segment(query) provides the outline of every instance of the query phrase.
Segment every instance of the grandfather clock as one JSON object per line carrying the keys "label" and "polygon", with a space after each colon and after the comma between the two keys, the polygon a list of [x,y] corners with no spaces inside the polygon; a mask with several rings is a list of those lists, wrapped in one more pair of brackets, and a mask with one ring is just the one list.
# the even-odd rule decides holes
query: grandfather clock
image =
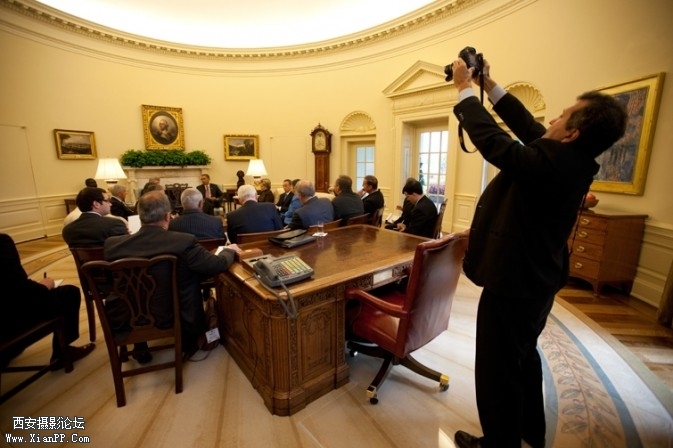
{"label": "grandfather clock", "polygon": [[331,140],[332,134],[325,128],[319,124],[312,131],[310,134],[312,138],[312,152],[314,153],[315,163],[315,187],[317,192],[328,192],[330,184],[329,181],[329,172],[330,170],[329,157],[331,150]]}

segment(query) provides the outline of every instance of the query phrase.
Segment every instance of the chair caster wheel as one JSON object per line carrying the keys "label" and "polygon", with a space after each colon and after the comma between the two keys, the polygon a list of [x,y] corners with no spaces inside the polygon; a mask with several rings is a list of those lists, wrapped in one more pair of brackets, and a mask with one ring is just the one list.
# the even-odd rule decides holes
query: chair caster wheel
{"label": "chair caster wheel", "polygon": [[375,405],[378,404],[379,401],[377,397],[372,397],[371,399],[370,397],[370,401],[369,399],[371,405]]}
{"label": "chair caster wheel", "polygon": [[440,384],[439,388],[440,390],[440,392],[444,392],[448,390],[449,388],[449,384]]}
{"label": "chair caster wheel", "polygon": [[349,356],[351,357],[355,357],[358,352],[355,350],[351,349],[350,351],[349,349]]}

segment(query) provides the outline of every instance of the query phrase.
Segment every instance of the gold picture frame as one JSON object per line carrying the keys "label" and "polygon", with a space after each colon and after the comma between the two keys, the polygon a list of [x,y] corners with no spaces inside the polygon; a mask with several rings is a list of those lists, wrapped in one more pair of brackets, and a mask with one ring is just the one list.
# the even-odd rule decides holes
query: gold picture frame
{"label": "gold picture frame", "polygon": [[182,108],[165,107],[146,105],[142,105],[142,113],[145,144],[145,148],[149,150],[185,150]]}
{"label": "gold picture frame", "polygon": [[224,146],[225,160],[250,160],[259,158],[259,135],[254,135],[237,134],[233,135],[224,135]]}
{"label": "gold picture frame", "polygon": [[54,129],[54,133],[58,157],[59,159],[82,160],[89,160],[96,159],[97,155],[94,132],[57,129]]}
{"label": "gold picture frame", "polygon": [[661,95],[665,73],[659,73],[598,90],[614,97],[626,108],[628,117],[625,135],[610,148],[596,159],[601,166],[590,188],[593,191],[600,191],[623,194],[642,195],[644,190]]}

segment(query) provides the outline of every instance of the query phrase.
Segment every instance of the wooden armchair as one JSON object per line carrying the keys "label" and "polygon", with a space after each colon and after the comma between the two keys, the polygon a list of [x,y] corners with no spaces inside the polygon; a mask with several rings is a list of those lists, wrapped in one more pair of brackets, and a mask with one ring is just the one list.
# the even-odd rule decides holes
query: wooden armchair
{"label": "wooden armchair", "polygon": [[372,405],[378,403],[377,392],[393,365],[400,364],[421,375],[439,382],[441,391],[448,390],[449,377],[423,365],[412,357],[411,353],[427,344],[447,329],[453,299],[456,289],[468,240],[467,235],[450,235],[440,240],[430,240],[417,245],[411,270],[405,287],[395,284],[382,287],[369,292],[353,287],[346,290],[346,298],[360,303],[347,303],[347,338],[351,356],[358,352],[385,359],[382,366],[366,391]]}
{"label": "wooden armchair", "polygon": [[[126,405],[124,378],[167,368],[175,368],[175,393],[181,393],[183,388],[182,358],[182,341],[179,298],[176,269],[177,259],[174,255],[160,255],[150,259],[138,258],[124,258],[113,262],[91,261],[83,264],[81,268],[85,278],[87,287],[93,292],[94,300],[104,334],[112,371],[118,407]],[[126,345],[162,340],[156,345],[148,347],[150,351],[173,349],[175,359],[139,367],[122,369],[122,360],[127,358]],[[120,322],[120,317],[126,314],[128,318]]]}
{"label": "wooden armchair", "polygon": [[51,370],[56,369],[61,360],[54,360],[47,364],[33,365],[9,366],[9,361],[15,356],[20,353],[26,348],[43,338],[54,334],[58,341],[62,354],[62,361],[65,367],[65,372],[69,373],[73,371],[73,365],[66,348],[64,332],[64,322],[62,317],[42,321],[0,343],[0,373],[36,372],[31,375],[12,387],[0,396],[0,405],[6,401]]}
{"label": "wooden armchair", "polygon": [[354,216],[346,219],[345,222],[344,226],[346,226],[358,224],[368,224],[370,219],[370,215],[368,214],[361,214],[363,215]]}
{"label": "wooden armchair", "polygon": [[70,250],[74,259],[80,281],[80,285],[84,293],[85,304],[87,315],[90,341],[93,342],[96,340],[96,323],[95,318],[93,294],[87,287],[86,281],[81,271],[81,266],[88,261],[104,261],[102,245],[96,247],[85,247],[79,248],[71,247]]}
{"label": "wooden armchair", "polygon": [[370,215],[370,218],[367,224],[377,227],[381,227],[383,220],[384,207],[378,208],[375,212]]}
{"label": "wooden armchair", "polygon": [[441,228],[446,207],[447,201],[445,198],[440,205],[438,210],[438,214],[437,218],[433,232],[433,238],[438,239],[442,238],[442,228]]}
{"label": "wooden armchair", "polygon": [[[323,224],[323,231],[325,232],[336,229],[340,227],[341,221],[340,219],[332,221]],[[309,235],[318,232],[318,228],[317,224],[312,226],[308,227],[307,232]]]}
{"label": "wooden armchair", "polygon": [[237,244],[241,244],[248,243],[252,242],[265,241],[269,238],[288,231],[287,229],[279,229],[281,230],[268,231],[264,232],[246,233],[237,235]]}

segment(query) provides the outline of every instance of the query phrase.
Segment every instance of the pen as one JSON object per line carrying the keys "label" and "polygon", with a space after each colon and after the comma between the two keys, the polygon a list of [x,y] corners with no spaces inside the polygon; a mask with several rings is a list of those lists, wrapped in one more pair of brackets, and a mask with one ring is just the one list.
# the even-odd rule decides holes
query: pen
{"label": "pen", "polygon": [[43,278],[46,279],[47,278],[47,274],[46,270],[43,274]]}

